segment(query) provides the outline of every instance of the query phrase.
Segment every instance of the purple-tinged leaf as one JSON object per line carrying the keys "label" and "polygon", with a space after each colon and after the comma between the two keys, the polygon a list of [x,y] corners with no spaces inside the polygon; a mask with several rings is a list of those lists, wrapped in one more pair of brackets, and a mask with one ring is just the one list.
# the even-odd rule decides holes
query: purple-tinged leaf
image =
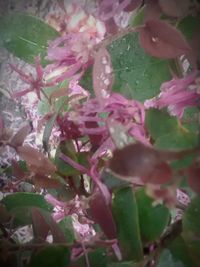
{"label": "purple-tinged leaf", "polygon": [[139,224],[138,210],[135,196],[134,192],[132,188],[128,186],[121,188],[114,191],[113,201],[112,205],[112,209],[117,228],[117,236],[119,241],[119,245],[122,252],[123,260],[128,260],[141,261],[143,257],[142,245],[141,240]]}
{"label": "purple-tinged leaf", "polygon": [[44,174],[46,175],[54,173],[56,170],[56,168],[54,164],[40,152],[36,149],[28,145],[24,145],[26,146],[20,146],[16,149],[19,156],[25,160],[27,164],[29,169],[34,172],[38,174]]}
{"label": "purple-tinged leaf", "polygon": [[13,159],[12,162],[12,172],[13,176],[17,178],[17,179],[21,179],[25,178],[26,174],[22,169],[17,161]]}
{"label": "purple-tinged leaf", "polygon": [[162,12],[161,13],[161,9],[158,3],[158,0],[147,0],[146,3],[146,5],[144,7],[144,20],[146,21],[150,19],[152,19],[159,18]]}
{"label": "purple-tinged leaf", "polygon": [[33,208],[31,212],[32,219],[32,223],[33,227],[34,238],[44,240],[46,240],[49,230],[50,232],[50,228],[49,226],[46,222],[39,208]]}
{"label": "purple-tinged leaf", "polygon": [[186,15],[187,12],[189,8],[190,2],[190,0],[159,0],[159,5],[161,8],[164,14],[168,15],[169,16],[176,17],[180,17]]}
{"label": "purple-tinged leaf", "polygon": [[178,57],[182,55],[186,54],[190,51],[190,47],[189,45],[180,31],[179,31],[168,23],[164,21],[162,21],[158,19],[150,19],[146,22],[144,27],[140,29],[140,43],[144,50],[149,54],[155,57],[167,59]]}
{"label": "purple-tinged leaf", "polygon": [[[132,0],[129,2],[131,3],[127,5],[124,9],[125,12],[130,12],[139,7],[139,5],[140,7],[143,1],[141,0]],[[123,1],[121,0],[119,0],[119,3]]]}
{"label": "purple-tinged leaf", "polygon": [[52,217],[50,213],[43,210],[39,210],[39,208],[37,211],[41,216],[44,220],[48,226],[50,230],[53,237],[53,242],[58,243],[66,242],[66,239],[64,234],[61,228],[60,227]]}
{"label": "purple-tinged leaf", "polygon": [[12,138],[10,142],[10,145],[14,147],[17,147],[22,146],[24,141],[27,136],[31,131],[31,126],[32,125],[28,124],[26,125],[19,130]]}
{"label": "purple-tinged leaf", "polygon": [[106,48],[102,47],[98,51],[95,56],[93,70],[93,87],[95,94],[99,101],[103,102],[105,98],[108,98],[112,87],[113,79],[112,69],[111,58]]}
{"label": "purple-tinged leaf", "polygon": [[107,205],[105,200],[104,197],[100,191],[96,191],[92,197],[90,199],[90,203],[89,201],[92,217],[95,222],[99,224],[106,236],[110,239],[115,239],[117,235],[116,232],[116,227],[115,222],[113,218],[111,210],[109,206],[110,205]]}
{"label": "purple-tinged leaf", "polygon": [[171,168],[168,163],[164,162],[159,162],[161,163],[157,164],[149,174],[141,178],[144,183],[159,184],[163,184],[169,182],[172,178],[172,172]]}
{"label": "purple-tinged leaf", "polygon": [[121,149],[117,149],[113,152],[113,156],[108,163],[108,167],[116,174],[123,178],[128,177],[134,177],[132,176],[143,178],[143,180],[147,182],[151,181],[151,174],[152,176],[152,181],[158,182],[159,171],[161,173],[166,171],[166,177],[163,177],[163,182],[161,178],[161,183],[170,180],[171,175],[171,171],[169,167],[165,162],[170,160],[174,160],[183,158],[188,155],[194,154],[198,149],[198,148],[191,149],[179,151],[157,150],[151,147],[146,146],[140,143],[137,143],[126,146]]}
{"label": "purple-tinged leaf", "polygon": [[44,175],[40,175],[38,174],[34,177],[33,181],[34,179],[34,184],[36,188],[54,189],[62,188],[61,187],[62,185],[59,180],[52,178],[50,178]]}

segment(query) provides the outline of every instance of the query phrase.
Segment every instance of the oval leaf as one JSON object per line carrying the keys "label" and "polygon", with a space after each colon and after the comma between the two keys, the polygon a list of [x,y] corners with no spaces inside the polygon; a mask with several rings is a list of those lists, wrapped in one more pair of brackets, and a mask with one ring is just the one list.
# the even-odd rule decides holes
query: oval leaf
{"label": "oval leaf", "polygon": [[187,12],[189,8],[190,2],[190,0],[159,0],[159,5],[163,12],[165,14],[169,16],[175,17],[179,17],[184,16]]}
{"label": "oval leaf", "polygon": [[117,234],[124,261],[125,260],[133,260],[138,261],[142,260],[143,256],[142,247],[140,236],[139,221],[138,214],[138,210],[136,201],[135,196],[131,187],[124,187],[114,192],[113,204],[112,208],[115,220],[117,227]]}
{"label": "oval leaf", "polygon": [[186,241],[191,240],[196,240],[200,238],[200,198],[198,197],[194,197],[191,202],[187,208],[184,214],[183,219],[183,234],[184,238]]}
{"label": "oval leaf", "polygon": [[38,208],[33,208],[31,212],[32,222],[34,238],[36,239],[43,240],[45,241],[47,237],[48,233],[50,229],[48,225],[45,221]]}
{"label": "oval leaf", "polygon": [[49,230],[50,230],[53,237],[53,242],[58,243],[66,242],[66,238],[64,233],[61,228],[52,217],[51,213],[50,213],[46,211],[41,209],[37,209],[38,216],[40,213],[40,217],[42,217],[45,222],[48,226]]}
{"label": "oval leaf", "polygon": [[100,225],[100,226],[107,237],[111,239],[115,239],[116,237],[116,227],[112,214],[110,207],[106,204],[105,200],[101,193],[98,191],[94,193],[94,194],[91,198],[89,203],[93,220]]}
{"label": "oval leaf", "polygon": [[27,125],[26,125],[19,130],[12,138],[10,142],[11,146],[18,147],[18,146],[22,146],[23,143],[28,134],[31,132],[31,125],[29,124]]}
{"label": "oval leaf", "polygon": [[148,196],[146,194],[144,189],[141,189],[136,192],[136,200],[138,208],[139,220],[140,229],[141,237],[144,242],[149,242],[154,241],[159,238],[165,229],[168,223],[170,218],[170,214],[168,209],[164,206],[159,204],[160,205],[153,206],[153,204],[154,200]]}
{"label": "oval leaf", "polygon": [[14,14],[6,15],[0,18],[0,35],[1,37],[0,44],[6,48],[12,53],[16,56],[30,63],[34,63],[36,56],[40,55],[43,64],[47,63],[44,59],[46,55],[46,52],[49,40],[52,40],[59,36],[59,33],[41,20],[35,17],[23,14],[17,13],[12,13]]}
{"label": "oval leaf", "polygon": [[14,193],[3,198],[1,202],[2,203],[3,203],[14,219],[11,224],[10,227],[14,228],[20,226],[31,224],[32,220],[31,219],[31,214],[32,208],[36,207],[40,208],[44,210],[51,211],[52,209],[51,205],[48,204],[44,198],[44,196],[37,194],[33,193],[29,193],[17,192],[19,193]]}
{"label": "oval leaf", "polygon": [[168,23],[167,22],[156,19],[152,19],[147,21],[146,22],[144,27],[140,29],[140,43],[144,50],[151,55],[155,57],[162,58],[166,59],[175,58],[184,54],[187,54],[190,50],[190,48],[182,33]]}
{"label": "oval leaf", "polygon": [[[127,35],[114,41],[107,47],[110,54],[112,60],[113,72],[115,78],[112,90],[128,97],[133,98],[136,100],[143,101],[156,95],[160,93],[160,87],[164,80],[165,81],[170,80],[171,76],[169,68],[169,65],[167,61],[152,57],[145,53],[141,47],[139,43],[138,33],[134,32]],[[91,91],[92,85],[92,78],[91,69],[89,68],[85,73],[81,81],[81,85],[86,89]]]}
{"label": "oval leaf", "polygon": [[44,174],[46,175],[54,173],[56,170],[56,168],[54,164],[40,152],[36,149],[28,145],[24,145],[26,146],[21,146],[17,148],[17,152],[21,158],[23,158],[26,162],[29,167],[30,170],[36,173],[40,174]]}
{"label": "oval leaf", "polygon": [[69,249],[65,246],[61,245],[49,245],[47,246],[42,248],[35,253],[32,253],[32,254],[29,266],[32,267],[56,267],[66,267],[69,265],[70,261],[70,253]]}

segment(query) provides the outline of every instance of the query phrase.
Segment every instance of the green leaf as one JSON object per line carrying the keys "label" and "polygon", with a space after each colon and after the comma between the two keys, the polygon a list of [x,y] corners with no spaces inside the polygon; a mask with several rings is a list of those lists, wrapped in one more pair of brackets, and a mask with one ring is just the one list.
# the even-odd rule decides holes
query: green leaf
{"label": "green leaf", "polygon": [[[106,267],[107,265],[107,259],[106,250],[103,248],[99,248],[93,251],[88,253],[88,257],[89,261],[91,267]],[[87,267],[85,256],[83,256],[78,260],[77,260],[75,265],[73,266]]]}
{"label": "green leaf", "polygon": [[120,179],[116,177],[112,174],[105,171],[102,174],[101,178],[103,183],[107,186],[109,190],[111,190],[121,187],[125,185],[128,185],[128,182],[124,180]]}
{"label": "green leaf", "polygon": [[158,239],[165,229],[169,221],[170,217],[170,213],[168,209],[163,205],[158,204],[160,205],[153,206],[153,199],[146,195],[145,190],[141,189],[136,192],[136,200],[138,208],[139,220],[140,229],[141,237],[144,242],[148,242],[153,241]]}
{"label": "green leaf", "polygon": [[42,140],[44,149],[46,150],[44,151],[48,151],[49,143],[48,145],[49,141],[49,137],[50,138],[53,127],[58,114],[56,112],[47,122],[45,126],[45,127]]}
{"label": "green leaf", "polygon": [[144,18],[146,6],[141,7],[139,10],[138,9],[136,13],[134,12],[132,12],[132,14],[129,20],[129,26],[132,27],[136,27],[142,25],[144,22]]}
{"label": "green leaf", "polygon": [[183,129],[179,129],[175,132],[173,132],[162,136],[157,139],[154,145],[155,145],[156,148],[170,150],[170,149],[179,150],[188,149],[196,147],[198,144],[198,135],[192,132],[181,130]]}
{"label": "green leaf", "polygon": [[167,61],[154,58],[146,54],[139,44],[138,35],[137,33],[131,33],[113,42],[108,48],[111,56],[115,78],[115,81],[113,86],[113,90],[127,96],[140,101],[143,101],[149,98],[151,98],[158,94],[160,90],[160,85],[165,81],[169,80],[171,76],[169,70]]}
{"label": "green leaf", "polygon": [[184,238],[186,241],[191,240],[198,240],[200,237],[200,197],[194,197],[191,202],[187,208],[184,214],[183,219],[183,234]]}
{"label": "green leaf", "polygon": [[48,42],[50,40],[52,40],[59,36],[58,32],[41,20],[35,17],[23,14],[18,13],[14,13],[9,15],[6,15],[0,18],[0,35],[1,37],[0,44],[6,48],[12,53],[16,56],[24,60],[29,63],[34,63],[34,58],[38,55],[42,56],[41,57],[43,65],[46,63],[45,58],[47,50]]}
{"label": "green leaf", "polygon": [[183,123],[184,124],[182,125],[190,131],[197,132],[199,131],[200,123],[198,117],[199,119],[199,108],[197,107],[189,107],[185,109],[184,114],[182,119]]}
{"label": "green leaf", "polygon": [[64,233],[68,244],[73,244],[73,243],[75,239],[74,231],[72,221],[72,217],[70,216],[68,216],[66,217],[59,222],[59,225]]}
{"label": "green leaf", "polygon": [[[50,105],[50,104],[47,98],[42,94],[41,100],[38,103],[37,109],[40,115],[45,115],[45,114],[50,112],[53,110],[58,113],[63,106],[66,102],[68,98],[68,96],[64,96],[60,97],[57,99]],[[58,84],[57,86],[51,87],[46,88],[44,91],[46,95],[46,96],[50,98],[51,94],[59,90],[64,87],[66,87],[67,90],[68,84],[68,80],[64,80],[64,81]],[[68,107],[67,103],[64,109],[66,111]]]}
{"label": "green leaf", "polygon": [[117,227],[117,234],[124,261],[125,260],[130,260],[139,261],[143,258],[142,245],[140,237],[139,221],[138,214],[138,210],[134,192],[131,187],[124,187],[115,191],[114,190],[114,195],[112,207],[113,213]]}
{"label": "green leaf", "polygon": [[82,152],[78,153],[76,152],[72,141],[68,141],[61,143],[58,147],[56,151],[55,158],[55,164],[59,172],[65,175],[71,176],[76,175],[81,173],[76,169],[75,169],[70,165],[65,162],[61,159],[59,157],[61,152],[68,156],[69,157],[76,162],[84,166],[86,166],[88,165],[87,158],[87,152]]}
{"label": "green leaf", "polygon": [[178,23],[178,27],[180,30],[188,40],[191,40],[197,31],[198,29],[199,31],[200,24],[200,20],[199,16],[196,16],[190,15],[184,18]]}
{"label": "green leaf", "polygon": [[43,195],[36,194],[34,193],[29,193],[20,192],[8,195],[2,199],[1,203],[3,203],[6,207],[10,214],[14,216],[13,227],[21,226],[24,225],[31,224],[31,211],[33,207],[37,207],[47,211],[51,211],[52,210],[52,206],[47,203]]}
{"label": "green leaf", "polygon": [[8,195],[2,199],[1,203],[3,203],[9,211],[13,209],[13,208],[29,206],[34,206],[45,210],[50,211],[52,210],[52,206],[46,202],[43,195],[41,195],[33,193],[18,192],[16,193],[15,193]]}
{"label": "green leaf", "polygon": [[181,261],[184,267],[197,267],[194,263],[191,257],[187,246],[189,244],[185,243],[185,242],[181,236],[179,236],[172,242],[171,243],[168,248],[169,248],[174,259],[174,260]]}
{"label": "green leaf", "polygon": [[[154,58],[146,54],[139,44],[138,35],[137,33],[131,33],[115,41],[108,46],[108,50],[111,56],[115,81],[113,87],[113,91],[118,92],[128,97],[141,101],[151,98],[158,94],[160,91],[160,85],[165,81],[169,80],[171,76],[169,69],[168,61]],[[88,70],[83,77],[80,83],[83,87],[91,92],[92,90],[92,69],[88,69]]]}
{"label": "green leaf", "polygon": [[[196,265],[194,266],[199,267],[200,265],[200,241],[198,240],[194,241],[193,241],[187,244],[188,246],[189,253],[193,261]],[[187,267],[194,267],[191,265],[189,266]]]}
{"label": "green leaf", "polygon": [[178,129],[178,122],[176,118],[169,115],[166,111],[162,110],[154,109],[149,109],[146,113],[145,123],[149,133],[152,139],[153,138],[155,140],[161,136],[172,133]]}
{"label": "green leaf", "polygon": [[69,265],[70,261],[70,253],[69,249],[65,246],[57,245],[50,245],[41,249],[35,253],[33,253],[30,262],[29,267],[56,267],[66,267]]}
{"label": "green leaf", "polygon": [[172,254],[169,249],[165,249],[161,254],[159,258],[159,261],[157,267],[185,267],[185,265],[179,260],[174,259]]}

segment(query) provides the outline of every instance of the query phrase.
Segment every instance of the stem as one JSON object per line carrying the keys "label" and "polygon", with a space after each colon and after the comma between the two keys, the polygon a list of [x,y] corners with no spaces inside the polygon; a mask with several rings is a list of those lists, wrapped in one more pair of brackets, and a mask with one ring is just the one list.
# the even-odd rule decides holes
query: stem
{"label": "stem", "polygon": [[61,159],[65,162],[70,165],[75,169],[76,169],[82,173],[84,173],[88,174],[88,170],[83,166],[73,160],[64,154],[62,152],[60,155],[60,159]]}
{"label": "stem", "polygon": [[41,91],[44,96],[48,101],[49,105],[51,105],[51,100],[50,99],[43,89],[41,89]]}

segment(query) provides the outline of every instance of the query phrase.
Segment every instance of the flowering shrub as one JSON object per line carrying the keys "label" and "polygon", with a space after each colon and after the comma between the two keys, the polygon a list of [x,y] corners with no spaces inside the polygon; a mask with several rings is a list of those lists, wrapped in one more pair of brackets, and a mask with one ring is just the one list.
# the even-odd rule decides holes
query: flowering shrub
{"label": "flowering shrub", "polygon": [[[34,66],[35,72],[30,74],[13,64],[9,67],[24,83],[24,88],[10,92],[13,101],[20,101],[26,108],[29,120],[15,132],[7,128],[2,114],[0,118],[0,145],[2,150],[8,146],[14,154],[10,159],[10,165],[1,167],[0,236],[0,266],[92,267],[147,266],[163,267],[167,266],[199,266],[200,258],[200,176],[199,117],[200,89],[199,20],[200,4],[197,0],[179,1],[101,0],[82,4],[76,2],[58,1],[56,11],[48,15],[46,22],[25,14],[14,13],[0,17],[1,45],[14,55]],[[28,136],[34,132],[37,137],[37,145],[28,143]],[[21,237],[26,231],[26,238]],[[34,101],[29,101],[34,96]]]}

